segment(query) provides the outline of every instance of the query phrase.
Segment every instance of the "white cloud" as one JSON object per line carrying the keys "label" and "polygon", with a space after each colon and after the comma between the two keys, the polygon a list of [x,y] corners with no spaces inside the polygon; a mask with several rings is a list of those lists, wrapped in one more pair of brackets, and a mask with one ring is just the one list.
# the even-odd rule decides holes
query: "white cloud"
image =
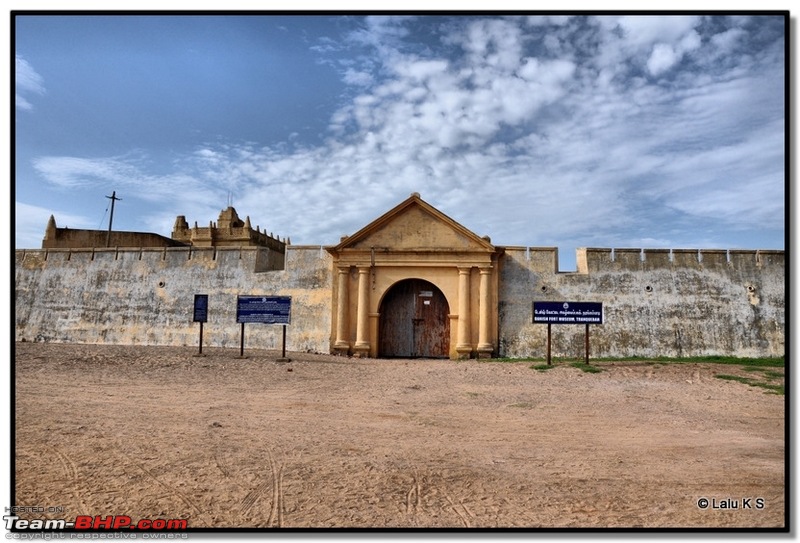
{"label": "white cloud", "polygon": [[110,159],[91,159],[63,156],[61,157],[42,157],[34,160],[34,168],[51,183],[63,188],[75,188],[94,185],[99,182],[109,181],[113,183],[124,182],[130,177],[132,166],[120,160]]}
{"label": "white cloud", "polygon": [[33,104],[22,94],[29,94],[44,95],[45,89],[43,79],[28,62],[21,55],[15,55],[15,100],[16,108],[23,110],[29,110],[33,109]]}
{"label": "white cloud", "polygon": [[373,84],[374,80],[373,76],[369,73],[365,71],[358,71],[350,68],[345,71],[343,79],[345,83],[356,86],[367,87]]}
{"label": "white cloud", "polygon": [[740,28],[732,28],[714,35],[711,38],[712,44],[719,48],[721,53],[730,53],[739,43],[744,36],[746,36],[746,31]]}
{"label": "white cloud", "polygon": [[55,216],[57,227],[86,228],[96,228],[97,224],[93,225],[84,217],[62,210],[45,208],[15,201],[15,244],[17,248],[40,248],[44,237],[46,226],[51,215]]}
{"label": "white cloud", "polygon": [[618,19],[618,23],[623,31],[625,43],[637,49],[646,50],[657,43],[677,44],[693,31],[701,23],[701,16],[646,16],[636,15],[634,16],[623,16]]}
{"label": "white cloud", "polygon": [[676,63],[680,60],[680,56],[671,45],[660,43],[655,45],[647,63],[647,68],[651,75],[657,76],[671,68]]}
{"label": "white cloud", "polygon": [[[662,218],[697,217],[735,228],[779,227],[783,202],[782,85],[764,84],[782,73],[782,66],[766,63],[756,75],[740,69],[738,55],[717,72],[691,71],[684,59],[706,52],[698,17],[603,18],[535,21],[509,18],[463,22],[448,27],[455,33],[441,37],[444,49],[409,48],[407,21],[390,18],[371,19],[349,37],[376,54],[355,60],[342,74],[357,94],[330,117],[331,139],[318,147],[262,148],[252,144],[206,145],[175,163],[175,174],[154,175],[134,158],[88,159],[45,157],[36,162],[37,170],[52,183],[66,188],[111,181],[168,210],[155,209],[142,218],[167,236],[178,213],[203,223],[216,217],[231,191],[239,213],[250,215],[251,222],[301,244],[334,244],[414,192],[468,227],[500,244],[553,244],[597,240],[602,244],[663,243],[692,236]],[[709,45],[719,55],[747,36],[738,32]],[[534,42],[550,31],[558,33],[545,47],[533,48]],[[668,73],[676,77],[662,87],[659,77]],[[332,51],[345,45],[326,41]]]}

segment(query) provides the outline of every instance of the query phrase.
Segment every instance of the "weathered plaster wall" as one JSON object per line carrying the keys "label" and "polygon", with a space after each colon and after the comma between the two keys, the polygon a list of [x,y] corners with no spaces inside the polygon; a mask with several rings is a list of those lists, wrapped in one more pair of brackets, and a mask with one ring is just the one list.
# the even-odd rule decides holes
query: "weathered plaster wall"
{"label": "weathered plaster wall", "polygon": [[[578,273],[557,273],[557,250],[553,248],[509,248],[505,252],[500,283],[500,355],[513,357],[542,356],[546,353],[546,324],[532,324],[532,301],[598,301],[604,304],[605,324],[590,326],[591,356],[691,356],[721,354],[743,356],[780,356],[784,354],[785,302],[785,268],[783,251],[727,251],[611,249],[585,249],[578,252]],[[552,325],[552,351],[554,356],[582,357],[584,352],[584,326]]]}
{"label": "weathered plaster wall", "polygon": [[[30,341],[165,345],[198,345],[199,324],[192,322],[194,294],[209,294],[208,322],[204,326],[204,345],[239,347],[240,325],[236,323],[236,295],[292,295],[292,322],[287,331],[288,350],[325,352],[329,344],[331,305],[330,255],[319,247],[292,246],[286,249],[286,270],[264,271],[277,261],[283,264],[283,255],[270,255],[269,249],[255,247],[203,249],[192,248],[140,249],[16,251],[16,339]],[[249,324],[245,328],[245,348],[281,348],[281,326]]]}
{"label": "weathered plaster wall", "polygon": [[[240,327],[234,320],[237,294],[292,295],[292,321],[287,334],[287,349],[297,351],[330,352],[332,343],[333,281],[332,256],[321,247],[288,246],[283,271],[263,271],[275,263],[265,248],[171,248],[161,249],[29,250],[16,252],[16,340],[124,344],[197,345],[199,325],[191,322],[194,293],[209,294],[209,320],[204,329],[205,345],[238,347]],[[605,325],[591,325],[591,356],[684,356],[718,354],[745,356],[780,356],[784,354],[785,303],[785,268],[783,251],[614,250],[589,248],[578,254],[578,273],[558,273],[556,248],[506,247],[498,266],[498,349],[500,356],[545,356],[546,325],[532,324],[532,300],[602,301],[605,309]],[[583,356],[583,326],[553,325],[553,356]],[[246,348],[280,348],[280,326],[246,325]],[[452,296],[453,284],[442,284],[441,289]],[[394,277],[380,277],[388,286]],[[350,289],[356,288],[355,280],[350,278]]]}

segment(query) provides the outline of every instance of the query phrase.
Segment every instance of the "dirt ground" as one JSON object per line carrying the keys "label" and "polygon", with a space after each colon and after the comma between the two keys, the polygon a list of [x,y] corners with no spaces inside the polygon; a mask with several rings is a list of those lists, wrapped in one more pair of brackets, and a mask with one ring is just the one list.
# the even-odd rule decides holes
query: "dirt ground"
{"label": "dirt ground", "polygon": [[[238,350],[204,349],[205,357],[195,357],[196,348],[143,347],[17,343],[16,348],[16,506],[64,507],[64,514],[20,514],[20,518],[73,518],[78,515],[127,515],[135,519],[188,519],[188,527],[283,527],[324,528],[440,527],[603,528],[784,527],[784,397],[738,382],[714,378],[718,373],[747,375],[740,367],[700,364],[598,363],[605,371],[593,375],[567,365],[543,372],[531,369],[531,362],[355,359],[289,352],[292,362],[275,362],[279,353],[249,350],[247,359],[237,359]],[[709,508],[698,507],[701,497],[709,500]]]}

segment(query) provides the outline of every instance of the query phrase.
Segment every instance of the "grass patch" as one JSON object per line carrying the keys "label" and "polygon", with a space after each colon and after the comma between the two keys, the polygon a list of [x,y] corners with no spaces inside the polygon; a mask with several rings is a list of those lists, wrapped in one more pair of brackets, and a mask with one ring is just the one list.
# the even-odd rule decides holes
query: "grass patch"
{"label": "grass patch", "polygon": [[608,358],[595,358],[594,361],[618,361],[652,363],[706,363],[738,365],[750,367],[784,367],[785,364],[784,357],[774,357],[756,358],[713,355],[709,356],[687,357],[630,357]]}
{"label": "grass patch", "polygon": [[785,388],[783,384],[777,385],[778,384],[762,383],[755,383],[751,386],[757,386],[768,390],[772,393],[779,395],[785,395]]}
{"label": "grass patch", "polygon": [[534,407],[534,404],[527,402],[523,402],[521,403],[517,403],[509,405],[509,407],[521,408],[526,409],[530,409]]}
{"label": "grass patch", "polygon": [[[744,368],[766,368],[770,367],[781,368],[785,367],[784,357],[776,357],[756,358],[723,356],[714,355],[710,356],[686,357],[607,357],[590,358],[592,363],[615,362],[638,362],[655,365],[668,364],[695,363],[706,363],[730,365],[738,365]],[[484,359],[479,361],[490,363],[545,362],[547,358],[539,357],[505,358]],[[554,365],[558,363],[582,362],[584,358],[566,357],[552,357],[552,361]]]}
{"label": "grass patch", "polygon": [[569,365],[573,366],[571,367],[577,368],[587,373],[598,373],[603,371],[603,370],[595,366],[581,362],[575,362]]}
{"label": "grass patch", "polygon": [[746,384],[752,384],[753,380],[749,378],[739,376],[723,374],[718,374],[714,376],[719,379],[738,382]]}
{"label": "grass patch", "polygon": [[775,394],[781,395],[785,395],[785,384],[774,384],[760,381],[747,377],[724,374],[719,374],[714,376],[719,379],[738,382],[751,386],[763,388]]}
{"label": "grass patch", "polygon": [[605,362],[611,363],[618,362],[638,362],[644,365],[659,366],[673,364],[697,364],[701,363],[737,366],[740,370],[753,374],[752,378],[727,374],[719,374],[714,376],[719,379],[739,382],[751,386],[762,388],[772,394],[785,395],[784,373],[780,371],[774,371],[769,368],[785,368],[785,357],[777,357],[757,358],[722,356],[701,356],[699,357],[631,357],[597,358],[591,359],[591,364],[585,364],[582,358],[552,358],[552,365],[545,364],[546,358],[509,358],[487,359],[486,362],[500,362],[504,363],[525,362],[539,362],[530,365],[528,368],[543,372],[558,366],[568,365],[588,373],[598,373],[604,371],[601,366]]}
{"label": "grass patch", "polygon": [[785,363],[784,358],[746,358],[724,357],[700,357],[695,360],[697,362],[706,362],[720,364],[739,365],[747,368],[766,367],[784,367]]}

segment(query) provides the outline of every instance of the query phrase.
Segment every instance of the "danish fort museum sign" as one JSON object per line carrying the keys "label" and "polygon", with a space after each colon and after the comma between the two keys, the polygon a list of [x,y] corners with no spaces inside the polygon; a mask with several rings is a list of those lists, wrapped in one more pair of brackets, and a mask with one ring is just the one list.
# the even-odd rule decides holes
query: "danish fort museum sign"
{"label": "danish fort museum sign", "polygon": [[287,296],[247,296],[241,295],[237,297],[237,323],[290,324],[291,306],[291,297]]}
{"label": "danish fort museum sign", "polygon": [[603,311],[602,302],[553,302],[533,301],[533,323],[552,324],[603,324]]}

